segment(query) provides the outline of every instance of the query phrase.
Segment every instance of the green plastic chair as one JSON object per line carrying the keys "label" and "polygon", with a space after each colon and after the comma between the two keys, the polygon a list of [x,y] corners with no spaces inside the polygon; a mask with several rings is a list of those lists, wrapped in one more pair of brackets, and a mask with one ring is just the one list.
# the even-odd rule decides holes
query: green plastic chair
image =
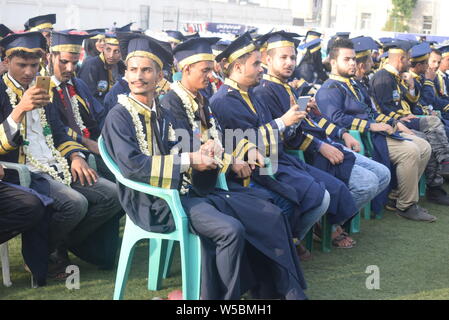
{"label": "green plastic chair", "polygon": [[[368,155],[373,153],[373,146],[371,138],[371,134],[368,132],[366,141],[364,142],[361,135],[359,131],[355,130],[350,130],[349,133],[359,142],[360,146],[360,151],[359,153],[368,157],[370,156]],[[371,203],[367,203],[363,208],[364,216],[365,220],[370,220],[371,218]],[[355,225],[355,229],[357,229],[357,225],[356,224],[358,223],[358,226],[360,226],[360,219],[360,214],[356,217],[358,221],[354,223]],[[382,217],[382,212],[380,212],[377,216],[376,214],[376,219],[381,219]],[[360,227],[359,228],[358,230],[360,231]],[[367,144],[367,146],[364,145]]]}
{"label": "green plastic chair", "polygon": [[[145,231],[133,223],[127,214],[115,284],[113,300],[119,300],[123,299],[125,287],[128,277],[136,243],[140,240],[145,239],[149,239],[149,263],[148,286],[148,290],[159,290],[161,286],[161,281],[164,273],[168,274],[169,264],[167,254],[170,250],[169,246],[169,241],[178,241],[180,245],[182,277],[182,290],[184,299],[189,300],[197,300],[200,298],[201,250],[200,240],[198,236],[190,233],[188,225],[188,220],[180,201],[179,191],[175,189],[165,189],[153,187],[147,184],[130,180],[123,177],[118,167],[111,158],[106,149],[103,138],[101,136],[98,142],[101,156],[107,166],[115,176],[118,182],[127,187],[165,200],[171,209],[176,228],[173,232],[166,234]],[[172,249],[174,244],[170,244]]]}

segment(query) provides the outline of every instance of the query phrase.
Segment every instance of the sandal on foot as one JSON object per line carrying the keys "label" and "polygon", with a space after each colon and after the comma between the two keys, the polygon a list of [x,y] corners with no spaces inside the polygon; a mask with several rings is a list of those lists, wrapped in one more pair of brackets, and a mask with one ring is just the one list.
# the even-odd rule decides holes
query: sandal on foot
{"label": "sandal on foot", "polygon": [[340,234],[332,240],[332,245],[335,247],[345,249],[353,248],[354,246],[354,245],[351,240],[351,242],[349,242],[349,245],[343,245],[343,242],[348,239],[347,237],[341,234]]}

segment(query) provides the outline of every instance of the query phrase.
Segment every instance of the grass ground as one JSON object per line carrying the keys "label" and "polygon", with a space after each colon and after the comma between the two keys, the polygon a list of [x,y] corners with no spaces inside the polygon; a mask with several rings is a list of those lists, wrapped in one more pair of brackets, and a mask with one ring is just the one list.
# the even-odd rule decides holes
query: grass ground
{"label": "grass ground", "polygon": [[[449,208],[430,204],[422,199],[421,204],[439,219],[436,223],[428,223],[408,221],[386,211],[382,220],[362,220],[362,232],[354,236],[358,243],[354,249],[335,249],[330,253],[321,253],[316,243],[312,260],[302,264],[309,288],[307,292],[308,297],[313,300],[330,299],[364,299],[368,300],[387,299],[449,299]],[[10,241],[10,259],[13,287],[7,288],[0,283],[0,299],[87,300],[103,300],[112,298],[114,285],[115,271],[100,271],[72,256],[72,261],[80,267],[81,290],[67,290],[64,282],[50,282],[46,288],[30,289],[30,278],[23,268],[23,261],[20,255],[20,237]],[[168,293],[181,287],[181,274],[178,254],[176,255],[171,277],[163,282],[163,291],[151,292],[146,289],[148,252],[147,242],[143,241],[138,243],[125,295],[125,299],[151,299],[155,297],[167,298]],[[380,290],[367,290],[365,283],[369,274],[365,273],[367,266],[376,265],[380,272]]]}

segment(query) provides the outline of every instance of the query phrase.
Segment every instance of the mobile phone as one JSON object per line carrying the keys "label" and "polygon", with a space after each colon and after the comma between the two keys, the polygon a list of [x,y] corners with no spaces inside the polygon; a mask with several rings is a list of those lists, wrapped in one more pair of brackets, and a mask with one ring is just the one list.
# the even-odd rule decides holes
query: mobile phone
{"label": "mobile phone", "polygon": [[50,88],[50,79],[52,79],[48,76],[37,76],[36,79],[36,87],[39,88],[43,89],[48,92]]}
{"label": "mobile phone", "polygon": [[307,106],[309,102],[312,97],[310,96],[302,96],[297,99],[297,103],[299,107],[299,111],[305,111],[307,110]]}

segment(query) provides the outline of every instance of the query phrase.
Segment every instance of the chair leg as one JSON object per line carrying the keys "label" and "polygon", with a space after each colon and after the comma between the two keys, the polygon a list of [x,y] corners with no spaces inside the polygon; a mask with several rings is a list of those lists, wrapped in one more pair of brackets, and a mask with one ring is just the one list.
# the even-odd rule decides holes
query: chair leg
{"label": "chair leg", "polygon": [[426,193],[426,179],[425,175],[422,175],[422,176],[419,182],[419,192],[421,197],[424,197]]}
{"label": "chair leg", "polygon": [[149,251],[150,251],[148,275],[148,290],[155,291],[160,290],[166,261],[167,254],[168,240],[153,238],[155,239],[150,239],[150,246]]}
{"label": "chair leg", "polygon": [[306,248],[310,251],[308,252],[312,252],[313,248],[313,226],[310,231],[307,234],[305,238]]}
{"label": "chair leg", "polygon": [[168,242],[167,253],[166,253],[164,269],[163,274],[163,279],[167,279],[170,275],[171,268],[173,260],[174,253],[174,249],[175,241],[173,240],[169,240]]}
{"label": "chair leg", "polygon": [[200,300],[201,272],[201,245],[199,237],[190,233],[187,234],[184,234],[183,239],[180,243],[181,258],[182,270],[182,286],[183,296],[184,300]]}
{"label": "chair leg", "polygon": [[328,218],[326,213],[322,218],[322,244],[321,242],[322,247],[322,251],[327,253],[331,251],[332,245],[332,226],[328,221],[327,222]]}
{"label": "chair leg", "polygon": [[8,245],[7,241],[6,243],[0,244],[0,255],[2,268],[2,272],[3,282],[4,286],[8,287],[12,286],[10,275],[9,254]]}
{"label": "chair leg", "polygon": [[[360,231],[360,223],[361,217],[360,219],[361,213],[360,211],[351,221],[350,224],[349,232],[350,234],[359,233]],[[365,209],[363,210],[366,210],[366,206]]]}
{"label": "chair leg", "polygon": [[123,237],[120,253],[119,261],[118,266],[115,283],[114,293],[113,300],[122,300],[123,298],[130,269],[135,249],[135,245],[137,241],[134,239],[128,239],[125,234]]}

